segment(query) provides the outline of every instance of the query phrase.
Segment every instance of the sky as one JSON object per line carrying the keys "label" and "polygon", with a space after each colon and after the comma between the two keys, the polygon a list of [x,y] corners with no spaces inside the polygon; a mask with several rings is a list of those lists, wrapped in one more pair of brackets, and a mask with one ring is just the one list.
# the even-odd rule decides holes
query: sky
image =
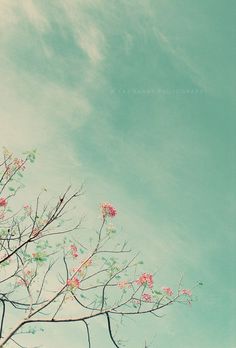
{"label": "sky", "polygon": [[[233,65],[235,58],[235,25],[233,19],[235,4],[230,0],[226,3],[218,0],[181,1],[157,0],[109,0],[39,0],[0,0],[0,145],[19,153],[37,147],[37,160],[26,175],[28,195],[37,194],[42,187],[46,187],[53,193],[62,191],[69,183],[78,188],[83,181],[86,193],[81,203],[81,214],[85,215],[88,228],[97,223],[98,207],[101,201],[111,201],[118,210],[116,223],[121,237],[129,241],[132,249],[140,251],[148,271],[157,270],[156,282],[160,286],[168,284],[175,287],[182,273],[187,288],[202,280],[204,286],[196,290],[195,301],[191,307],[178,305],[168,308],[161,319],[147,317],[140,320],[127,320],[117,334],[127,340],[127,348],[143,348],[145,340],[153,348],[236,348],[235,323],[235,205],[235,105],[233,99],[235,72]],[[52,347],[63,348],[70,342],[70,347],[86,347],[85,333],[76,326],[47,327],[43,336],[36,338],[46,348]],[[93,322],[94,347],[112,348],[103,320]]]}

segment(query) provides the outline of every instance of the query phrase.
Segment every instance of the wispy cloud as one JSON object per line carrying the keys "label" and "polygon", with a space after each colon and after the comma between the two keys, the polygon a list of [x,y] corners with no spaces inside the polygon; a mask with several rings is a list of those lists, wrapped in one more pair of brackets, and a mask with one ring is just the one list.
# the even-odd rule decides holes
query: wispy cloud
{"label": "wispy cloud", "polygon": [[159,29],[157,25],[156,25],[154,26],[153,27],[153,31],[157,39],[164,51],[165,51],[173,57],[173,60],[177,62],[176,63],[177,65],[182,64],[185,68],[188,75],[196,86],[204,91],[206,91],[209,87],[207,82],[200,70],[198,69],[197,68],[191,60],[181,48],[177,47],[175,47],[171,41],[164,33],[164,32]]}
{"label": "wispy cloud", "polygon": [[36,3],[31,0],[26,0],[22,3],[21,3],[19,7],[23,6],[22,7],[27,17],[30,22],[36,29],[37,30],[41,32],[44,32],[49,29],[50,26],[48,21],[40,9],[36,4]]}
{"label": "wispy cloud", "polygon": [[80,1],[79,2],[63,1],[61,4],[65,11],[65,16],[69,19],[70,27],[72,28],[75,39],[78,46],[83,50],[90,60],[91,64],[97,64],[104,59],[105,51],[105,37],[102,31],[88,12],[91,7],[97,7],[100,3],[95,4],[90,2]]}

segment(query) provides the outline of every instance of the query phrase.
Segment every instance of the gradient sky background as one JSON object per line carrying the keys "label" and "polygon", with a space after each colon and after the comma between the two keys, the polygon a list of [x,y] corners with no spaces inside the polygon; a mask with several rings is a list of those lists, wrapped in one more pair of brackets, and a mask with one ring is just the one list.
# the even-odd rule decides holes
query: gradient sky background
{"label": "gradient sky background", "polygon": [[[0,0],[0,143],[19,153],[34,147],[38,149],[37,163],[29,170],[27,178],[29,195],[45,186],[55,192],[61,192],[70,182],[77,186],[85,180],[86,194],[81,205],[89,226],[96,224],[98,205],[103,201],[112,201],[119,213],[116,223],[122,237],[128,240],[133,249],[140,250],[148,271],[157,270],[156,282],[158,286],[166,285],[175,286],[183,272],[185,287],[190,287],[200,279],[205,285],[196,291],[197,300],[192,307],[177,305],[168,309],[162,319],[146,318],[137,321],[127,320],[117,336],[128,339],[127,347],[144,348],[145,337],[152,348],[236,348],[235,321],[236,302],[235,297],[235,124],[233,97],[235,74],[233,63],[236,58],[233,42],[235,38],[235,26],[233,20],[236,3],[210,0],[189,1],[141,0],[94,0],[37,0]],[[36,338],[46,348],[85,347],[85,331],[73,326],[47,327],[44,335]],[[92,339],[95,347],[112,348],[103,321],[94,321]]]}

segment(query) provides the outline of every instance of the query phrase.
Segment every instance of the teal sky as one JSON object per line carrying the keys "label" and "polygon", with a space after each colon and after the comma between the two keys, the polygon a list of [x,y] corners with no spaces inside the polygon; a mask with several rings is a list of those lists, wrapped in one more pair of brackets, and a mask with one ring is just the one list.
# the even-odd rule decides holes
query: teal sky
{"label": "teal sky", "polygon": [[[20,152],[33,147],[38,148],[38,160],[28,176],[29,193],[47,185],[54,193],[71,182],[76,186],[85,180],[86,194],[81,209],[87,215],[88,227],[96,224],[98,204],[102,201],[112,201],[119,212],[116,223],[122,238],[127,239],[133,248],[141,251],[148,271],[157,270],[156,282],[158,286],[167,285],[175,286],[183,272],[185,287],[190,287],[200,279],[205,286],[196,290],[197,300],[191,308],[179,305],[169,308],[162,319],[146,318],[136,321],[127,320],[119,332],[120,338],[128,338],[127,347],[144,348],[145,337],[152,348],[236,348],[236,337],[234,332],[236,303],[235,298],[235,129],[236,123],[233,96],[235,73],[233,66],[236,57],[234,48],[235,30],[233,15],[236,9],[233,1],[224,2],[210,0],[188,1],[148,0],[112,1],[96,0],[18,1],[0,0],[0,87],[1,109],[0,144]],[[53,339],[57,348],[63,348],[68,345],[67,337],[71,337],[70,346],[85,348],[84,331],[76,331],[77,327],[47,328],[43,339],[43,347],[49,348]],[[102,321],[94,323],[94,347],[112,348]]]}

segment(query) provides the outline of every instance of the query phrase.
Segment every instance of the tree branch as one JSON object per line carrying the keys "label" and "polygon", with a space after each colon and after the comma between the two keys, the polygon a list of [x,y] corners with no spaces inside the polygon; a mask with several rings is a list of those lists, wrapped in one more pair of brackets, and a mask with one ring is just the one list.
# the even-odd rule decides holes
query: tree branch
{"label": "tree branch", "polygon": [[114,345],[118,348],[119,348],[119,347],[115,341],[113,336],[112,331],[110,319],[108,312],[105,313],[107,318],[108,328],[109,335]]}

